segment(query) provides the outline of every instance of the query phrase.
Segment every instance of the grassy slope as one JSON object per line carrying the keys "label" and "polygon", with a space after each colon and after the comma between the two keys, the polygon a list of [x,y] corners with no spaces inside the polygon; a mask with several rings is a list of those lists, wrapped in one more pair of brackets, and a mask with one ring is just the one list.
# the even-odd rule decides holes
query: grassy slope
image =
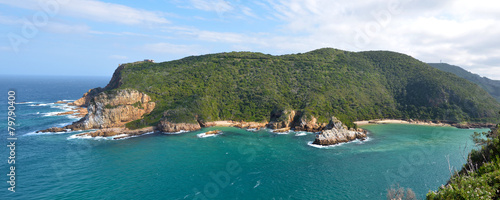
{"label": "grassy slope", "polygon": [[194,122],[197,117],[208,121],[223,120],[268,121],[272,109],[293,108],[318,117],[320,122],[326,122],[329,116],[335,115],[350,126],[354,120],[381,118],[399,118],[432,119],[460,121],[498,120],[498,115],[494,110],[500,110],[500,105],[489,95],[476,85],[449,73],[442,72],[406,55],[385,51],[356,53],[332,49],[320,49],[308,53],[277,56],[246,52],[236,52],[193,56],[178,60],[160,63],[141,62],[125,65],[116,81],[121,81],[121,88],[134,88],[147,93],[158,103],[156,109],[143,120],[130,123],[130,128],[156,123],[166,114],[175,122]]}

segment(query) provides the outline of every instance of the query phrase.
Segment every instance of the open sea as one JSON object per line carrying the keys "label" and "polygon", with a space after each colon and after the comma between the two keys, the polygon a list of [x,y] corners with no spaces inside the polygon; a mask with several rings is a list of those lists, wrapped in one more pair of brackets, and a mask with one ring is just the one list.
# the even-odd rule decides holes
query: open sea
{"label": "open sea", "polygon": [[[385,125],[367,125],[362,127],[370,131],[369,139],[325,148],[320,148],[310,145],[315,136],[311,133],[274,134],[264,130],[254,132],[235,128],[207,128],[199,131],[168,135],[157,133],[121,140],[112,140],[107,138],[91,139],[76,139],[71,136],[81,132],[54,134],[36,134],[35,131],[55,126],[63,126],[77,120],[73,117],[55,115],[71,108],[61,104],[53,104],[60,100],[76,100],[91,88],[105,86],[111,77],[48,77],[26,76],[0,76],[0,199],[210,199],[386,199],[386,190],[394,185],[413,189],[419,198],[424,198],[426,193],[446,183],[450,176],[449,168],[460,169],[467,154],[473,146],[470,134],[488,129],[466,130],[453,128],[395,124]],[[9,88],[16,90],[16,152],[15,156],[16,178],[15,192],[8,191],[9,155],[7,125],[7,101]],[[223,134],[214,137],[198,138],[197,134],[215,129],[223,130]]]}

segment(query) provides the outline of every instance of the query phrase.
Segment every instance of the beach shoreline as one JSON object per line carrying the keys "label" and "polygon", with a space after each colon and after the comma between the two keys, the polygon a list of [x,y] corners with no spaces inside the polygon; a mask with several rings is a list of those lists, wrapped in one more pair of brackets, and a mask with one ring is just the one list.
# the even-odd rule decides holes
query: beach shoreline
{"label": "beach shoreline", "polygon": [[359,126],[361,125],[378,124],[404,124],[421,125],[432,126],[453,127],[465,129],[476,128],[490,128],[495,125],[494,124],[488,123],[460,123],[445,121],[441,121],[415,120],[409,119],[411,120],[393,119],[373,119],[375,120],[371,120],[355,121],[354,123]]}

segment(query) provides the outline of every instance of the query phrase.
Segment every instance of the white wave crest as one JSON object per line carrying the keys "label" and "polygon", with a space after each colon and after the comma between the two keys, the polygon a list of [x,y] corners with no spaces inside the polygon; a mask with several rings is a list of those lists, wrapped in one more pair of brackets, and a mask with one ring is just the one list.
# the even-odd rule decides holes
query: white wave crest
{"label": "white wave crest", "polygon": [[203,133],[197,134],[197,137],[200,138],[212,137],[216,137],[218,135],[223,134],[223,132],[219,132],[221,133],[213,134],[208,134],[208,135],[205,133]]}
{"label": "white wave crest", "polygon": [[160,132],[167,135],[175,135],[187,132],[190,132],[185,130],[181,130],[177,132]]}
{"label": "white wave crest", "polygon": [[348,142],[340,143],[337,144],[324,146],[322,145],[313,144],[313,141],[308,142],[307,144],[312,147],[324,149],[328,149],[344,145],[345,144],[354,143],[363,144],[371,140],[369,137],[368,137],[363,140],[356,139]]}
{"label": "white wave crest", "polygon": [[32,104],[37,102],[20,102],[18,103],[14,103],[17,104]]}
{"label": "white wave crest", "polygon": [[303,136],[307,135],[307,132],[302,131],[300,132],[296,132],[295,136]]}

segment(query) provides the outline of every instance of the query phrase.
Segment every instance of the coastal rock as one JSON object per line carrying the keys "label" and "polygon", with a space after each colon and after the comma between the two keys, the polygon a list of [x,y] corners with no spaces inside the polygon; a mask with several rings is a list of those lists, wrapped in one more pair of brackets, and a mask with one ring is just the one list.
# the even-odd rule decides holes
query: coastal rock
{"label": "coastal rock", "polygon": [[268,123],[266,122],[247,122],[239,121],[241,122],[237,122],[232,126],[235,127],[246,129],[258,129],[266,127]]}
{"label": "coastal rock", "polygon": [[109,137],[113,136],[122,135],[121,136],[113,138],[114,139],[120,139],[132,136],[142,135],[143,134],[153,132],[155,131],[154,127],[147,127],[139,129],[134,130],[130,130],[127,128],[120,127],[122,128],[108,128],[102,129],[92,132],[77,134],[76,137],[83,137],[87,136],[94,137]]}
{"label": "coastal rock", "polygon": [[294,110],[286,109],[284,110],[276,110],[272,112],[271,113],[271,119],[268,125],[267,126],[272,129],[279,129],[286,128],[290,129],[293,125],[293,122],[296,115],[296,113]]}
{"label": "coastal rock", "polygon": [[51,127],[53,128],[49,128],[44,130],[36,131],[36,133],[40,133],[51,132],[66,132],[68,131],[64,128],[56,127]]}
{"label": "coastal rock", "polygon": [[223,132],[219,130],[214,130],[212,131],[205,132],[205,135],[215,135],[220,134]]}
{"label": "coastal rock", "polygon": [[89,113],[88,112],[86,108],[80,107],[76,107],[78,108],[75,108],[71,111],[69,111],[61,113],[56,114],[57,116],[70,115],[74,115],[79,118],[81,118],[85,116],[85,115]]}
{"label": "coastal rock", "polygon": [[61,101],[58,101],[54,102],[54,104],[66,104],[69,102]]}
{"label": "coastal rock", "polygon": [[71,125],[66,126],[73,130],[99,129],[124,126],[125,124],[134,120],[141,119],[144,114],[148,114],[155,108],[155,103],[151,101],[149,96],[136,90],[128,89],[124,89],[108,92],[103,92],[95,96],[89,104],[88,107],[88,114],[83,118]]}
{"label": "coastal rock", "polygon": [[91,89],[87,92],[79,99],[73,102],[67,104],[71,106],[86,107],[88,106],[92,98],[94,97],[103,91],[103,89],[99,87],[97,88],[95,88]]}
{"label": "coastal rock", "polygon": [[326,145],[332,145],[340,143],[348,142],[357,139],[362,139],[366,138],[366,131],[355,130],[353,129],[349,130],[341,121],[334,117],[332,117],[329,123],[321,133],[317,135],[315,140],[313,144],[328,146]]}
{"label": "coastal rock", "polygon": [[462,129],[482,128],[492,128],[496,127],[496,124],[490,123],[454,123],[456,124],[452,124],[452,126]]}
{"label": "coastal rock", "polygon": [[319,124],[314,116],[302,114],[298,120],[295,120],[294,125],[294,130],[297,131],[317,132],[318,132],[324,129],[327,125],[328,124],[322,123],[324,124]]}
{"label": "coastal rock", "polygon": [[174,123],[167,121],[169,120],[164,119],[159,122],[157,126],[157,130],[163,132],[167,132],[167,133],[171,132],[188,131],[193,131],[201,129],[201,127],[199,123]]}
{"label": "coastal rock", "polygon": [[199,121],[201,127],[210,127],[217,126],[230,127],[234,127],[246,129],[258,129],[266,127],[268,123],[266,122],[253,122],[235,121],[229,120],[227,121],[219,121],[207,122],[203,122]]}

